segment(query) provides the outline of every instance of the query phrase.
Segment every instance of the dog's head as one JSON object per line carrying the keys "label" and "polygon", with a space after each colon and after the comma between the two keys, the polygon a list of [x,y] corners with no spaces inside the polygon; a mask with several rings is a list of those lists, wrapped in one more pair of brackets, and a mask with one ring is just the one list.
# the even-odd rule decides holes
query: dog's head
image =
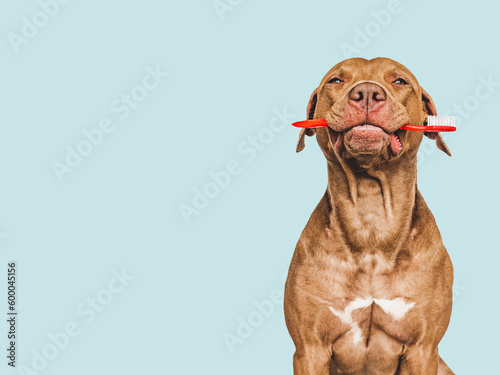
{"label": "dog's head", "polygon": [[[317,135],[318,142],[327,158],[333,158],[336,154],[343,158],[354,158],[362,165],[370,165],[402,157],[415,157],[423,136],[422,132],[403,130],[399,129],[406,124],[417,125],[426,125],[428,115],[436,115],[436,109],[431,97],[422,89],[414,75],[402,64],[387,58],[378,58],[370,60],[359,58],[352,58],[344,61],[336,65],[328,72],[312,95],[307,108],[307,119],[326,119],[329,128],[302,129],[297,147],[297,153],[304,148],[304,136]],[[439,133],[424,132],[426,136],[435,140],[438,148],[450,155],[452,155]]]}

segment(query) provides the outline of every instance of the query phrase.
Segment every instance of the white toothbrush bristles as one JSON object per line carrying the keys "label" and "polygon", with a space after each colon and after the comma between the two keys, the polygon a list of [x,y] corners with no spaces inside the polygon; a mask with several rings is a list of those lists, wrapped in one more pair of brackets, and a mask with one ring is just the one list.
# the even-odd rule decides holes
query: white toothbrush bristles
{"label": "white toothbrush bristles", "polygon": [[456,125],[455,117],[453,116],[439,116],[429,115],[428,118],[428,126],[451,126],[455,127]]}

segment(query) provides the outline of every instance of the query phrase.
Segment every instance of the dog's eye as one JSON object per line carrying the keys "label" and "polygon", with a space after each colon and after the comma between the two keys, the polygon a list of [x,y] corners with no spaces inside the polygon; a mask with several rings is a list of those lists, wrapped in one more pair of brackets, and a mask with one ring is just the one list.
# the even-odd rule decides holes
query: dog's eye
{"label": "dog's eye", "polygon": [[401,78],[396,79],[393,83],[403,85],[407,85],[408,83],[408,82]]}
{"label": "dog's eye", "polygon": [[345,81],[343,81],[337,77],[332,78],[330,81],[326,82],[328,83],[331,83],[336,84],[344,82]]}

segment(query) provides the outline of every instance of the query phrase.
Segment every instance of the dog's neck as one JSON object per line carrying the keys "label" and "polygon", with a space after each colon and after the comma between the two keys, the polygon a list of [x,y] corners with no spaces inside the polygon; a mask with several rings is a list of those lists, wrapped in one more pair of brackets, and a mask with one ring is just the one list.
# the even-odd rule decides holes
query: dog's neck
{"label": "dog's neck", "polygon": [[344,159],[339,157],[328,162],[328,183],[327,194],[331,206],[330,217],[331,222],[344,240],[347,247],[354,252],[397,252],[400,248],[409,234],[416,193],[416,159],[401,158],[382,165],[363,168],[352,159]]}

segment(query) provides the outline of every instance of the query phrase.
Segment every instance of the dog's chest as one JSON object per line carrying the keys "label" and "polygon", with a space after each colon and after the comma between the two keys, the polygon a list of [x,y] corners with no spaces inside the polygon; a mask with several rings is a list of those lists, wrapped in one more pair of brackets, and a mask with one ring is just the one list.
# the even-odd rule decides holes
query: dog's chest
{"label": "dog's chest", "polygon": [[375,298],[371,296],[367,297],[359,297],[354,300],[349,302],[343,309],[333,306],[329,306],[330,313],[341,321],[340,322],[344,327],[342,336],[346,336],[346,341],[355,346],[360,345],[364,347],[368,346],[371,338],[377,335],[377,331],[381,331],[390,338],[402,343],[409,341],[413,333],[407,316],[415,306],[415,302],[412,302],[407,299],[402,297],[392,298]]}
{"label": "dog's chest", "polygon": [[[349,355],[349,350],[360,349],[366,350],[369,346],[378,345],[388,346],[398,350],[405,344],[413,342],[421,330],[421,315],[423,306],[418,303],[407,277],[400,278],[395,261],[391,260],[380,254],[367,254],[356,259],[350,259],[340,263],[338,259],[329,261],[330,266],[319,272],[324,278],[317,274],[321,279],[328,280],[320,290],[329,313],[333,334],[332,339],[337,342],[337,346],[342,345],[350,349],[345,351]],[[335,276],[327,279],[326,274]]]}
{"label": "dog's chest", "polygon": [[[420,329],[420,325],[415,317],[418,307],[415,303],[403,297],[389,298],[378,298],[371,296],[363,296],[355,299],[342,306],[329,306],[328,309],[331,315],[337,336],[332,347],[334,353],[333,358],[336,365],[344,373],[361,373],[365,370],[373,371],[373,373],[394,373],[405,345],[411,344],[416,338]],[[366,363],[370,364],[368,369],[364,368]],[[392,371],[387,371],[386,365],[390,367]]]}

